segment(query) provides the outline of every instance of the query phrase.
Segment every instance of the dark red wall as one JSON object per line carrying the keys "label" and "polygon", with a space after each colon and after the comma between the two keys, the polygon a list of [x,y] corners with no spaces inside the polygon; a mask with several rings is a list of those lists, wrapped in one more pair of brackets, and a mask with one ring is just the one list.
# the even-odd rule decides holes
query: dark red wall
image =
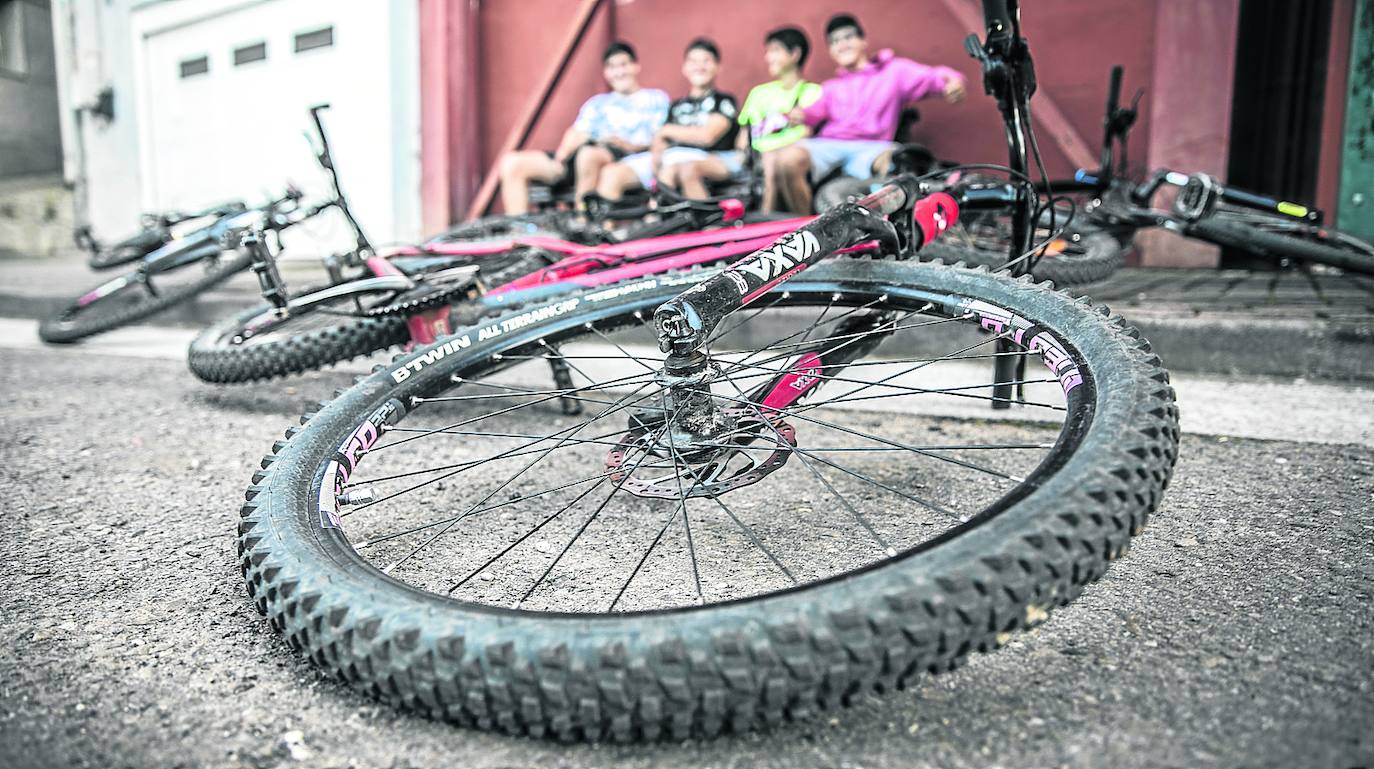
{"label": "dark red wall", "polygon": [[[643,85],[662,88],[676,96],[686,88],[679,70],[683,47],[700,34],[715,39],[723,51],[721,86],[743,99],[750,87],[768,78],[762,59],[762,38],[769,29],[789,23],[803,28],[814,44],[805,73],[820,82],[835,72],[822,40],[825,21],[837,8],[844,7],[862,20],[873,50],[889,47],[918,61],[955,67],[970,79],[970,99],[955,107],[936,99],[923,102],[917,136],[943,156],[961,160],[1003,160],[1006,155],[994,101],[982,93],[979,71],[961,45],[970,30],[952,10],[964,5],[965,18],[981,21],[976,3],[965,0],[906,2],[851,0],[839,5],[773,0],[607,0],[531,134],[529,146],[551,149],[584,98],[601,89],[598,54],[613,34],[634,44],[641,54]],[[1096,152],[1108,72],[1112,64],[1124,64],[1129,85],[1148,85],[1153,46],[1153,4],[1149,2],[1069,0],[1040,0],[1024,14],[1024,29],[1034,48],[1041,88],[1036,101],[1053,100],[1087,144]],[[570,0],[492,0],[481,4],[481,96],[484,106],[478,131],[488,166],[557,55],[558,45],[576,16],[579,4]],[[1052,174],[1073,170],[1054,142],[1042,133],[1041,146]],[[1149,120],[1143,118],[1135,133],[1138,148],[1147,147]]]}
{"label": "dark red wall", "polygon": [[[448,100],[447,125],[425,121],[426,221],[440,227],[443,209],[462,219],[474,198],[470,194],[505,145],[523,129],[523,116],[537,114],[522,147],[552,149],[586,97],[601,90],[599,53],[611,39],[627,39],[640,51],[643,84],[679,95],[686,89],[679,70],[682,50],[693,36],[714,37],[723,52],[722,87],[741,96],[766,77],[761,44],[766,31],[786,23],[804,28],[814,45],[806,76],[820,82],[834,73],[823,40],[823,25],[833,11],[844,9],[861,18],[873,49],[888,47],[923,62],[953,66],[969,79],[969,100],[957,106],[935,99],[924,102],[916,136],[944,158],[965,162],[1005,162],[1005,142],[993,99],[982,93],[980,74],[961,46],[969,32],[982,32],[981,3],[977,0],[849,0],[836,4],[799,0],[474,0],[419,0],[433,18],[447,18],[448,39],[465,40],[459,27],[476,26],[476,55],[459,60],[458,47],[443,47],[442,36],[422,30],[422,86],[426,101]],[[1096,164],[1107,80],[1112,64],[1126,67],[1124,97],[1146,88],[1130,147],[1133,171],[1162,166],[1216,174],[1225,172],[1239,0],[1029,0],[1023,3],[1023,28],[1034,53],[1040,87],[1032,103],[1040,146],[1051,176],[1067,176],[1078,164]],[[1216,263],[1215,249],[1162,233],[1144,234],[1143,263],[1204,266]],[[596,9],[547,103],[536,104],[539,92],[557,66],[578,22],[593,5]],[[1318,198],[1331,199],[1339,169],[1330,160],[1340,133],[1326,132]],[[1328,114],[1339,114],[1340,89],[1327,87]],[[1345,48],[1333,47],[1333,71],[1344,67]],[[1353,0],[1337,0],[1337,18],[1348,18]],[[495,188],[489,173],[479,203]],[[443,201],[432,190],[451,191]]]}

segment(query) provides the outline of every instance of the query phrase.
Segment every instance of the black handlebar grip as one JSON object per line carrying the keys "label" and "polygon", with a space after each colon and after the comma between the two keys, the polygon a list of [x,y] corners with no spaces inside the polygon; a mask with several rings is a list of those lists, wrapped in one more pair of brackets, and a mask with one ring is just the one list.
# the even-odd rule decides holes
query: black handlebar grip
{"label": "black handlebar grip", "polygon": [[1113,112],[1115,112],[1119,105],[1119,99],[1123,75],[1123,67],[1120,65],[1116,65],[1111,69],[1107,106],[1108,119],[1110,120]]}

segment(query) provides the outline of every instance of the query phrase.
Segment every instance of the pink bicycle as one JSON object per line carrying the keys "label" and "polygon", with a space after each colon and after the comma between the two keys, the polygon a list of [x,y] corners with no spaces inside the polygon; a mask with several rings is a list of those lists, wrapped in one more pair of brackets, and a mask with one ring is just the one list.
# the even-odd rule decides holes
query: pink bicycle
{"label": "pink bicycle", "polygon": [[[1007,263],[1021,269],[1032,254],[1037,199],[1020,187],[939,190],[920,177],[903,174],[868,196],[809,220],[680,237],[668,251],[568,252],[548,276],[506,281],[454,312],[484,314],[367,375],[288,429],[254,471],[238,523],[239,560],[252,600],[293,648],[361,691],[417,712],[479,728],[573,740],[687,739],[801,719],[869,692],[894,690],[999,646],[1075,597],[1125,551],[1163,496],[1178,450],[1178,416],[1168,374],[1139,332],[1105,310],[1022,277],[918,260],[920,250],[980,199],[1014,211]],[[1027,182],[1023,133],[1032,70],[1013,1],[986,0],[988,78],[1004,108],[1015,177]],[[1016,420],[988,419],[987,405],[1014,404]]]}
{"label": "pink bicycle", "polygon": [[636,226],[670,232],[687,228],[694,231],[592,246],[540,235],[474,242],[432,241],[423,245],[390,249],[373,256],[352,257],[355,274],[326,286],[288,296],[265,238],[246,243],[268,301],[207,328],[190,344],[189,367],[202,380],[218,383],[245,382],[298,373],[399,345],[424,345],[458,327],[519,305],[622,280],[740,257],[811,220],[811,216],[746,223],[744,206],[735,198],[716,202],[673,199],[654,210],[656,221]]}

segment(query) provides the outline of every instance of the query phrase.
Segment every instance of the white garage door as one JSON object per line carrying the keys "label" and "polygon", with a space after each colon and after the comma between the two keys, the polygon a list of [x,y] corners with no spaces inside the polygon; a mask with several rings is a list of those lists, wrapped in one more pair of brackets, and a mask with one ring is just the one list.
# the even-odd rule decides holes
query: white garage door
{"label": "white garage door", "polygon": [[[141,52],[140,113],[146,208],[194,207],[236,197],[256,202],[278,194],[289,180],[316,197],[328,189],[303,133],[310,125],[307,107],[324,102],[332,105],[324,116],[345,191],[369,235],[376,241],[416,238],[418,231],[418,119],[414,27],[404,2],[330,3],[307,0],[218,2],[190,0],[178,10],[198,12],[188,19],[135,19],[136,47]],[[349,245],[343,220],[331,215],[287,240],[297,256]]]}

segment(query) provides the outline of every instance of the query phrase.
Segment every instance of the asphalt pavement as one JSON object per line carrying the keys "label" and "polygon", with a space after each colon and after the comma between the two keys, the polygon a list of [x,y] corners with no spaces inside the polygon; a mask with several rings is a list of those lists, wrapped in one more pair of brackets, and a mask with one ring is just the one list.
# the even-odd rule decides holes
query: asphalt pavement
{"label": "asphalt pavement", "polygon": [[0,571],[0,767],[894,767],[1368,767],[1374,758],[1374,393],[1366,386],[1248,378],[1178,377],[1185,429],[1181,460],[1163,506],[1127,557],[1046,624],[951,674],[925,678],[907,691],[864,697],[852,707],[762,733],[697,742],[629,746],[571,745],[479,733],[393,711],[331,680],[291,652],[252,607],[242,588],[233,535],[239,501],[260,456],[304,407],[352,380],[348,369],[247,387],[217,388],[197,383],[184,368],[184,332],[138,328],[69,349],[33,345],[29,321],[0,321],[0,456],[0,536],[5,544]]}

